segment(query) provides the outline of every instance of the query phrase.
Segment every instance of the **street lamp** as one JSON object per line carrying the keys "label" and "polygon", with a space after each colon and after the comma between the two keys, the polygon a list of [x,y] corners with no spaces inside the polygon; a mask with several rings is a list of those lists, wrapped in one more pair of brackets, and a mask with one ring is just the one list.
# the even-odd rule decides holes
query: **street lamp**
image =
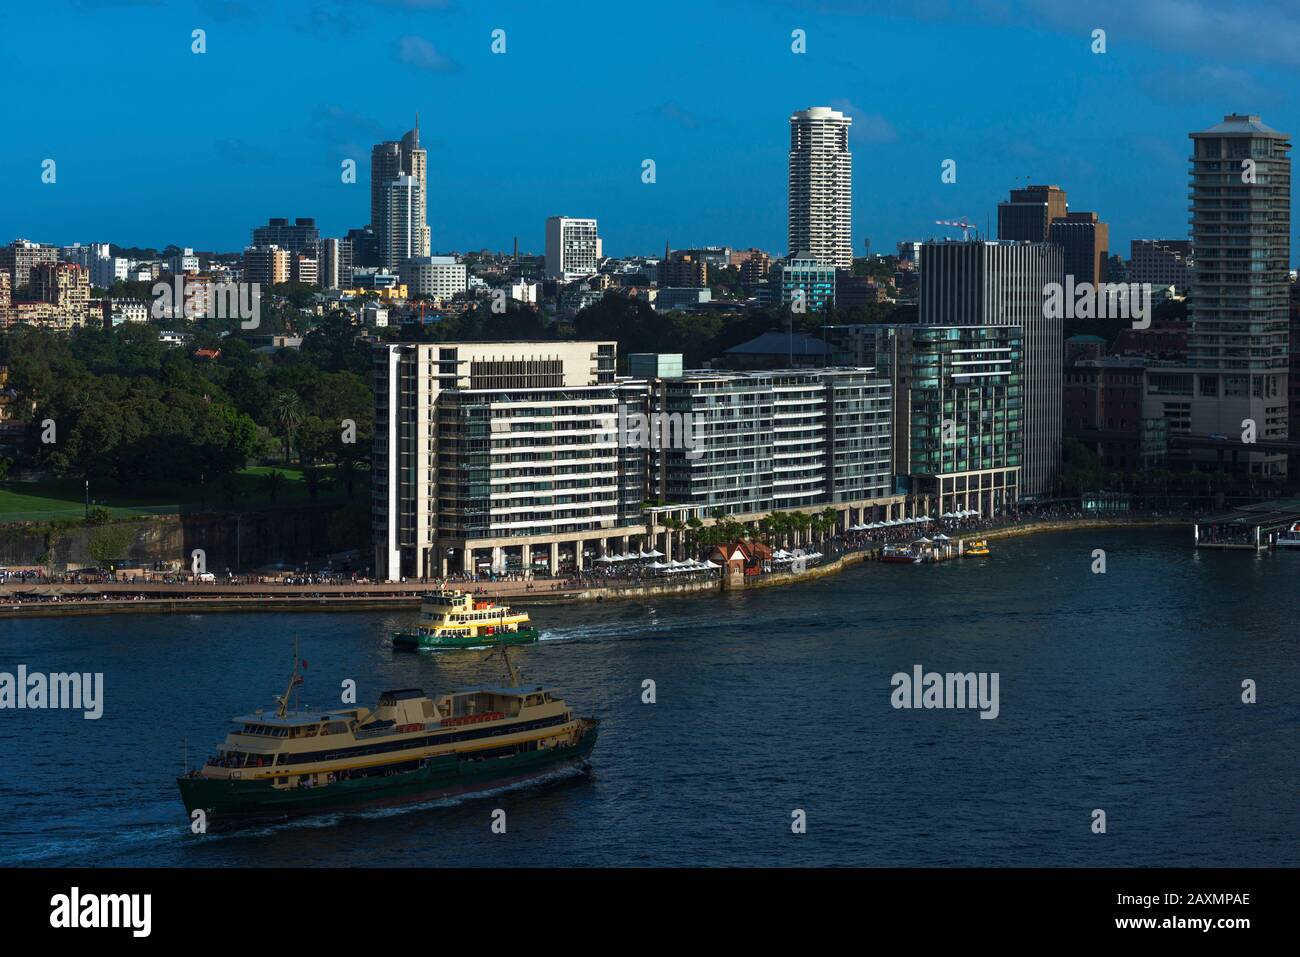
{"label": "street lamp", "polygon": [[85,517],[88,521],[89,515],[89,480],[87,476],[85,480]]}

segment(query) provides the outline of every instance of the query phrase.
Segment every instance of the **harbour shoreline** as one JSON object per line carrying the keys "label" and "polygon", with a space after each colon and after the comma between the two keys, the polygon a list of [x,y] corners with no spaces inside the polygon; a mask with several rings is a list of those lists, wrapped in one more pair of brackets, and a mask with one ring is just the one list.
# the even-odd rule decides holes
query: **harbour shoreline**
{"label": "harbour shoreline", "polygon": [[[143,599],[86,599],[0,603],[0,621],[8,619],[119,614],[184,614],[272,612],[356,612],[418,610],[422,593],[433,585],[410,586],[401,594],[371,595],[322,595],[320,586],[310,586],[315,595],[278,594],[242,597],[231,593]],[[470,587],[485,587],[495,597],[509,600],[513,606],[530,607],[579,602],[635,600],[722,591],[716,579],[678,583],[667,581],[648,584],[571,586],[561,590],[518,590],[523,583],[462,583]],[[1043,533],[1131,528],[1188,528],[1193,520],[1186,518],[1112,518],[1052,519],[1019,525],[968,531],[953,538],[999,540]],[[792,585],[834,575],[851,566],[875,559],[877,548],[854,550],[799,573],[775,572],[749,579],[735,591]],[[40,586],[48,594],[84,595],[88,588],[124,592],[139,591],[128,585],[98,586],[49,584]]]}

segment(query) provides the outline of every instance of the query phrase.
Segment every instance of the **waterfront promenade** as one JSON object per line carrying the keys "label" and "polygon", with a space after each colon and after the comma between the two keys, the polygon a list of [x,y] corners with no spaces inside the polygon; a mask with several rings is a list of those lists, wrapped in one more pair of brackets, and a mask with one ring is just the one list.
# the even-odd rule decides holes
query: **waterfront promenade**
{"label": "waterfront promenade", "polygon": [[[464,589],[522,607],[568,602],[631,599],[718,590],[719,574],[706,572],[677,577],[653,576],[643,569],[588,569],[580,577],[528,578],[517,575],[394,583],[359,581],[292,583],[271,579],[247,579],[206,583],[166,581],[8,580],[0,584],[0,618],[41,617],[127,613],[265,612],[417,610],[423,593],[441,587]],[[1158,513],[1093,517],[1066,511],[1028,518],[945,523],[942,530],[955,538],[995,540],[1044,532],[1122,527],[1187,528],[1190,534],[1194,516]],[[848,532],[833,536],[815,546],[824,554],[800,573],[773,567],[745,580],[745,589],[792,584],[838,572],[843,567],[876,557],[882,545],[908,541],[939,527],[916,526],[871,532]]]}

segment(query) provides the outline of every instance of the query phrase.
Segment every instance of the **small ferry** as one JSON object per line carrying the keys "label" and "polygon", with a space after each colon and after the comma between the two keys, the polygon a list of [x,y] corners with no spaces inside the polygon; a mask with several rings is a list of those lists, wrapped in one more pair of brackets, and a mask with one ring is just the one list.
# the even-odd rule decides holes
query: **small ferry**
{"label": "small ferry", "polygon": [[888,544],[883,547],[880,557],[880,561],[890,563],[911,564],[920,562],[920,556],[909,546]]}
{"label": "small ferry", "polygon": [[1300,548],[1300,521],[1292,525],[1286,530],[1279,533],[1276,539],[1276,543],[1277,547],[1286,548]]}
{"label": "small ferry", "polygon": [[530,624],[529,614],[522,612],[514,612],[508,606],[496,604],[493,600],[454,590],[445,590],[423,596],[418,625],[393,631],[391,638],[395,648],[411,650],[480,648],[536,642],[539,638],[539,631]]}
{"label": "small ferry", "polygon": [[584,771],[598,733],[598,719],[576,717],[556,691],[540,685],[523,687],[504,646],[493,653],[503,656],[510,674],[510,687],[481,687],[430,697],[418,688],[383,691],[375,709],[289,710],[289,696],[302,681],[296,663],[288,687],[271,716],[259,711],[233,718],[235,728],[206,763],[177,780],[188,813],[204,810],[209,828],[400,804],[480,791],[531,779],[566,767]]}
{"label": "small ferry", "polygon": [[971,542],[964,550],[964,554],[974,556],[987,556],[991,554],[985,539],[979,539]]}

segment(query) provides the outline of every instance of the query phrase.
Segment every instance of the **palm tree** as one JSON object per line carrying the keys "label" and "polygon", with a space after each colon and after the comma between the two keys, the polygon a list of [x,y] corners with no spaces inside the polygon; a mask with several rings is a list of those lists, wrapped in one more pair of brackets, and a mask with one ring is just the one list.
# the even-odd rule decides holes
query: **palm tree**
{"label": "palm tree", "polygon": [[685,522],[687,528],[686,537],[688,552],[687,557],[694,557],[694,552],[697,551],[700,543],[700,533],[704,526],[703,521],[695,516],[693,516]]}
{"label": "palm tree", "polygon": [[785,528],[784,523],[784,517],[781,513],[774,511],[760,521],[760,526],[764,526],[769,537],[770,544],[776,547],[781,545]]}
{"label": "palm tree", "polygon": [[812,517],[806,513],[802,512],[794,512],[790,516],[792,527],[798,537],[800,542],[804,540],[803,536],[808,532],[812,524]]}
{"label": "palm tree", "polygon": [[271,402],[271,417],[278,427],[284,444],[284,460],[287,465],[290,461],[292,435],[301,422],[303,416],[301,400],[296,393],[287,390],[276,394]]}
{"label": "palm tree", "polygon": [[839,513],[835,508],[827,507],[819,514],[822,519],[823,533],[823,539],[831,534],[835,529],[839,521]]}
{"label": "palm tree", "polygon": [[278,471],[273,471],[264,475],[264,480],[268,490],[271,503],[277,504],[278,494],[284,480],[284,474]]}

